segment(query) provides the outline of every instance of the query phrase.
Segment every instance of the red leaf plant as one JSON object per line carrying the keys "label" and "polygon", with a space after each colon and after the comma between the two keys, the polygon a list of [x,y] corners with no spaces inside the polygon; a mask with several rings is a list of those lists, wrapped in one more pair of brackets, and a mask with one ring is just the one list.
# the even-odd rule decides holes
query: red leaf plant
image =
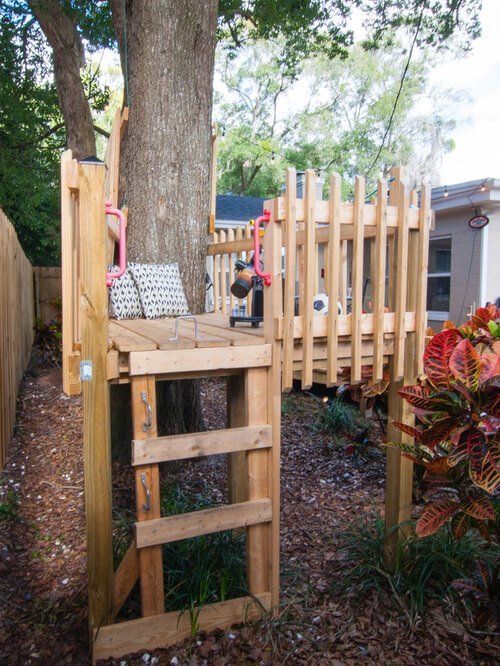
{"label": "red leaf plant", "polygon": [[416,534],[421,537],[433,534],[449,522],[453,534],[458,540],[471,528],[475,528],[488,540],[499,537],[500,491],[500,313],[493,305],[476,311],[467,323],[457,328],[448,322],[441,332],[433,335],[424,353],[424,374],[417,385],[404,387],[398,392],[412,407],[416,417],[416,427],[401,423],[394,424],[413,439],[413,443],[391,443],[417,464],[425,468],[424,476],[426,505],[416,525]]}

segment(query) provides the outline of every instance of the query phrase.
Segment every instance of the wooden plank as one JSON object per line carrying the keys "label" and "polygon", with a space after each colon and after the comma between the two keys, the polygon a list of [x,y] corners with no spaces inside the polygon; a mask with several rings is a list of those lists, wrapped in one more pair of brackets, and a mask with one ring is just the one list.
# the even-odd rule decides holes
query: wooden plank
{"label": "wooden plank", "polygon": [[[247,575],[248,587],[251,594],[256,594],[264,592],[269,589],[271,568],[270,555],[271,533],[270,524],[261,523],[247,527]],[[245,371],[246,415],[246,423],[250,426],[257,426],[267,419],[267,368],[255,368]],[[248,478],[248,498],[249,502],[261,500],[272,495],[272,478],[269,474],[272,459],[267,450],[252,450],[247,452]],[[268,426],[270,435],[272,429]]]}
{"label": "wooden plank", "polygon": [[217,181],[217,135],[216,126],[212,125],[211,145],[212,145],[210,181],[210,199],[209,218],[208,233],[212,235],[215,231],[216,211]]}
{"label": "wooden plank", "polygon": [[293,345],[293,320],[295,312],[296,268],[296,173],[294,168],[288,168],[286,172],[286,222],[284,239],[285,249],[285,286],[283,307],[284,313],[283,348],[282,391],[291,389],[293,384],[293,361],[292,357]]}
{"label": "wooden plank", "polygon": [[270,492],[274,509],[272,519],[269,542],[270,584],[273,605],[277,606],[279,602],[280,580],[280,459],[281,397],[281,344],[274,336],[274,319],[282,314],[282,256],[281,252],[282,244],[282,234],[281,225],[276,222],[276,201],[265,202],[265,207],[271,210],[271,220],[266,229],[264,240],[265,271],[271,274],[272,283],[265,294],[264,301],[264,335],[266,342],[272,346],[272,364],[268,371],[267,379],[268,383],[267,398],[267,422],[272,426],[272,437],[273,445],[268,454],[268,468]]}
{"label": "wooden plank", "polygon": [[150,520],[135,523],[136,537],[136,544],[139,549],[149,548],[153,546],[203,535],[270,521],[272,517],[272,505],[271,500],[267,498],[233,504],[187,513]]}
{"label": "wooden plank", "polygon": [[104,166],[78,165],[80,201],[81,282],[82,332],[82,359],[91,363],[91,379],[82,382],[83,404],[83,439],[88,575],[89,623],[92,628],[111,622],[113,601],[112,519],[111,458],[109,400],[109,391],[106,373],[108,344],[107,316],[108,302],[105,280],[106,264],[106,231],[104,221]]}
{"label": "wooden plank", "polygon": [[363,229],[364,223],[364,215],[365,183],[364,178],[356,175],[355,182],[354,209],[354,225],[353,256],[352,260],[353,266],[351,325],[352,349],[351,377],[350,378],[351,383],[358,383],[361,379],[361,357],[360,353],[361,341],[361,321],[363,306],[363,251],[364,247],[363,243],[364,239]]}
{"label": "wooden plank", "polygon": [[[174,337],[175,327],[175,320],[171,319],[153,320],[148,320],[138,319],[136,320],[121,320],[116,322],[120,328],[124,328],[138,336],[154,343],[154,349],[177,349],[182,348],[187,349],[196,347],[195,340],[179,334],[177,341],[172,341],[170,338]],[[136,344],[140,344],[139,339]]]}
{"label": "wooden plank", "polygon": [[406,332],[404,323],[405,317],[407,298],[407,285],[412,282],[407,279],[409,278],[408,267],[408,257],[409,235],[408,222],[409,200],[409,191],[405,183],[401,181],[398,186],[399,190],[398,208],[400,215],[397,239],[396,258],[395,311],[396,316],[395,321],[396,331],[395,362],[395,373],[394,380],[402,379],[404,371],[404,361]]}
{"label": "wooden plank", "polygon": [[[152,547],[142,548],[139,553],[139,559],[141,610],[143,617],[160,614],[164,611],[164,589],[162,551],[161,546],[152,545]],[[155,377],[133,377],[131,384],[132,414],[134,440],[157,439],[156,402],[156,394]],[[159,465],[153,463],[136,467],[135,472],[136,494],[136,513],[138,521],[135,525],[144,525],[151,524],[160,519],[160,507],[161,503],[160,492]],[[149,427],[144,426],[150,419]],[[151,410],[148,414],[147,405]]]}
{"label": "wooden plank", "polygon": [[[225,254],[221,254],[220,259],[220,285],[221,307],[221,312],[227,315],[227,258]],[[223,229],[219,233],[221,243],[226,243],[226,233]]]}
{"label": "wooden plank", "polygon": [[[252,233],[254,225],[249,222],[245,227],[244,231],[245,239],[247,239],[251,242],[250,251],[253,247],[253,240]],[[250,315],[252,314],[253,290],[251,290],[248,295],[246,299],[246,309],[248,314]],[[248,264],[250,260],[250,252],[245,250],[245,258]]]}
{"label": "wooden plank", "polygon": [[[230,253],[228,256],[228,281],[230,286],[233,280],[235,275],[234,268],[234,253]],[[229,303],[230,313],[232,314],[235,303],[235,298],[233,294],[229,288]],[[235,236],[234,229],[230,228],[227,232],[227,239],[229,243],[235,240]]]}
{"label": "wooden plank", "polygon": [[263,338],[262,328],[260,334],[254,335],[250,331],[255,329],[242,328],[244,327],[238,324],[233,328],[228,328],[227,317],[226,318],[226,326],[218,326],[216,323],[212,324],[207,324],[205,319],[203,321],[199,315],[200,329],[204,335],[218,336],[230,342],[230,344],[238,346],[257,345],[262,344]]}
{"label": "wooden plank", "polygon": [[[329,201],[318,200],[316,207],[316,222],[319,224],[328,224],[329,220]],[[365,225],[367,227],[376,227],[376,207],[371,203],[365,203],[363,214]],[[347,226],[354,224],[354,204],[345,201],[342,206],[342,213],[341,224]],[[286,218],[286,202],[284,197],[280,197],[273,200],[273,204],[277,221],[284,221]],[[391,201],[387,211],[388,218],[387,223],[388,229],[395,228],[398,226],[398,213],[396,204]],[[418,229],[419,225],[419,213],[418,209],[411,209],[409,212],[409,228],[414,229]],[[304,221],[306,212],[305,200],[298,198],[296,213],[298,222]],[[391,175],[396,174],[397,180],[402,172],[401,168],[391,170]]]}
{"label": "wooden plank", "polygon": [[[132,653],[144,650],[151,650],[172,645],[192,636],[192,618],[189,612],[175,611],[151,617],[138,619],[101,628],[94,632],[93,655],[94,661],[113,657],[117,658]],[[208,605],[196,609],[198,630],[208,632],[219,628],[224,629],[236,624],[253,621],[260,618],[271,606],[271,594],[265,593],[254,597],[244,597]]]}
{"label": "wooden plank", "polygon": [[377,192],[377,232],[374,255],[370,259],[375,273],[372,280],[373,298],[373,316],[374,356],[373,381],[377,382],[382,379],[383,371],[383,342],[385,318],[384,313],[385,300],[387,235],[386,231],[387,191],[387,180],[379,180]]}
{"label": "wooden plank", "polygon": [[330,204],[329,208],[330,216],[328,246],[327,244],[328,258],[327,293],[329,298],[328,321],[327,320],[328,338],[327,384],[334,384],[337,380],[338,369],[337,360],[338,330],[338,304],[340,297],[340,251],[341,247],[340,234],[341,198],[341,177],[337,174],[332,174],[330,180]]}
{"label": "wooden plank", "polygon": [[[313,320],[313,332],[314,338],[326,338],[328,334],[328,323],[326,317],[316,316]],[[364,336],[372,335],[374,331],[374,313],[362,313],[360,321],[361,333]],[[340,337],[351,336],[352,328],[352,321],[350,315],[339,315],[338,320],[338,334]],[[383,334],[394,333],[396,329],[395,318],[395,313],[391,312],[385,312],[383,318]],[[293,336],[295,340],[303,337],[303,318],[299,316],[294,318]],[[404,324],[406,332],[415,330],[415,312],[405,312]],[[283,319],[278,317],[275,321],[275,333],[276,339],[281,340],[283,336]]]}
{"label": "wooden plank", "polygon": [[135,543],[132,543],[123,557],[114,575],[113,596],[113,617],[116,617],[133,588],[139,576],[139,555]]}
{"label": "wooden plank", "polygon": [[178,435],[145,440],[133,440],[132,445],[132,465],[138,465],[201,457],[211,455],[221,454],[267,448],[271,446],[271,427],[266,425],[257,425]]}
{"label": "wooden plank", "polygon": [[[221,255],[214,256],[213,284],[214,304],[214,312],[220,312],[220,271]],[[218,233],[215,233],[214,236],[218,238]]]}
{"label": "wooden plank", "polygon": [[74,314],[77,304],[75,304],[76,293],[75,284],[77,280],[78,262],[77,252],[78,242],[77,222],[74,198],[74,194],[69,186],[70,181],[74,186],[74,173],[77,167],[76,160],[73,160],[71,151],[64,151],[61,161],[61,258],[62,266],[61,270],[62,290],[62,369],[63,391],[68,395],[79,394],[81,389],[79,379],[75,382],[75,377],[70,374],[69,357],[74,350],[73,345],[75,341],[81,337]]}
{"label": "wooden plank", "polygon": [[315,229],[316,191],[316,173],[311,169],[307,169],[306,173],[304,206],[305,210],[305,237],[304,260],[304,299],[303,322],[303,348],[302,391],[310,388],[312,384],[312,374],[313,322],[314,314],[313,305],[315,280],[314,275],[317,269],[315,258]]}
{"label": "wooden plank", "polygon": [[109,320],[109,334],[113,345],[118,351],[123,352],[156,350],[157,346],[156,343],[128,329],[124,323],[127,320],[122,320],[121,323],[117,320]]}
{"label": "wooden plank", "polygon": [[416,333],[415,340],[415,375],[418,376],[423,373],[423,356],[425,345],[425,333],[427,322],[427,294],[428,272],[429,236],[431,218],[430,202],[431,192],[430,187],[424,182],[421,191],[420,226],[418,234],[419,241],[418,254],[418,261],[416,277],[417,283],[416,319],[415,328]]}
{"label": "wooden plank", "polygon": [[341,241],[340,262],[340,300],[342,307],[342,311],[345,315],[347,312],[347,307],[348,271],[347,267],[348,251],[348,245],[347,241]]}
{"label": "wooden plank", "polygon": [[161,374],[187,372],[198,372],[253,367],[268,366],[271,362],[271,346],[267,344],[260,345],[231,347],[216,349],[205,349],[170,351],[166,350],[130,352],[129,363],[129,375],[148,374]]}

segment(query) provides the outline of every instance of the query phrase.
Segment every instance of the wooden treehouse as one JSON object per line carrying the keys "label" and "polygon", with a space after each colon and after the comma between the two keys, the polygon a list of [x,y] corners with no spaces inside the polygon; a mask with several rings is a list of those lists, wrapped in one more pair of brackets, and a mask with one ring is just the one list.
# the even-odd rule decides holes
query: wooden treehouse
{"label": "wooden treehouse", "polygon": [[[396,172],[390,187],[380,180],[376,199],[365,204],[364,180],[356,178],[354,203],[342,202],[340,177],[332,176],[328,202],[315,199],[315,173],[308,171],[304,199],[296,198],[295,171],[288,170],[285,196],[265,202],[270,213],[263,237],[264,272],[270,275],[270,285],[264,287],[263,322],[257,329],[248,324],[229,325],[229,309],[238,304],[226,299],[228,275],[235,259],[251,251],[253,241],[242,232],[207,247],[214,277],[216,311],[197,316],[195,323],[174,318],[109,320],[106,272],[117,236],[115,220],[105,216],[105,199],[117,206],[117,187],[120,123],[116,124],[108,145],[107,169],[97,164],[76,163],[68,151],[62,159],[63,356],[63,387],[67,394],[83,393],[85,489],[87,532],[89,613],[94,660],[172,644],[192,634],[188,613],[164,612],[162,544],[227,529],[246,528],[248,596],[201,607],[198,617],[200,631],[256,619],[279,602],[280,408],[282,390],[290,389],[295,375],[309,388],[315,379],[334,386],[341,368],[350,368],[350,382],[360,382],[364,366],[373,366],[373,380],[381,379],[385,365],[390,371],[389,420],[407,421],[411,418],[396,392],[403,382],[411,384],[422,369],[420,365],[424,345],[428,233],[431,220],[428,189],[422,188],[419,203]],[[155,381],[198,377],[223,376],[228,378],[228,429],[165,437],[156,436]],[[135,540],[115,571],[112,556],[112,498],[109,391],[110,383],[131,384],[133,432],[131,459],[136,479],[136,507]],[[177,516],[160,516],[159,463],[223,453],[230,455],[232,504]],[[388,530],[410,518],[412,464],[391,448],[387,455],[386,523]],[[116,615],[139,578],[142,618],[114,623]],[[330,302],[342,307],[330,307],[327,316],[314,315],[313,300],[320,279]],[[363,293],[367,269],[372,287],[371,312],[364,312]],[[399,535],[392,530],[387,546],[388,562]],[[402,436],[390,426],[388,439]]]}

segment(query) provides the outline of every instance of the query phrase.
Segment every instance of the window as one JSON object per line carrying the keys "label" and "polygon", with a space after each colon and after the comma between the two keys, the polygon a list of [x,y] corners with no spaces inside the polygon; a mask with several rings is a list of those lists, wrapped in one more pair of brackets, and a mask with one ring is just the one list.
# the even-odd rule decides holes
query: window
{"label": "window", "polygon": [[441,320],[445,320],[449,317],[450,299],[451,265],[451,237],[430,240],[429,249],[428,285],[427,298],[427,308],[429,315],[429,319]]}

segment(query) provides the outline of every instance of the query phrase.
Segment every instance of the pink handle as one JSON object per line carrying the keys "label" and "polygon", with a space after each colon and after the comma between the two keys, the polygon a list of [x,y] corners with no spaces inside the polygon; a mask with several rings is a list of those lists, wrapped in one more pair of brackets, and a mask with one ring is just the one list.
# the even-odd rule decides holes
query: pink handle
{"label": "pink handle", "polygon": [[254,269],[257,276],[263,279],[265,285],[270,287],[271,281],[271,274],[267,273],[262,273],[260,270],[260,247],[259,243],[260,227],[261,222],[268,223],[271,218],[271,212],[265,208],[262,215],[257,218],[254,223]]}
{"label": "pink handle", "polygon": [[119,218],[119,239],[118,243],[119,255],[119,270],[115,273],[111,273],[107,272],[106,277],[106,286],[110,287],[114,279],[121,277],[126,272],[126,224],[125,217],[122,212],[122,211],[113,207],[111,202],[107,201],[105,205],[105,213]]}

